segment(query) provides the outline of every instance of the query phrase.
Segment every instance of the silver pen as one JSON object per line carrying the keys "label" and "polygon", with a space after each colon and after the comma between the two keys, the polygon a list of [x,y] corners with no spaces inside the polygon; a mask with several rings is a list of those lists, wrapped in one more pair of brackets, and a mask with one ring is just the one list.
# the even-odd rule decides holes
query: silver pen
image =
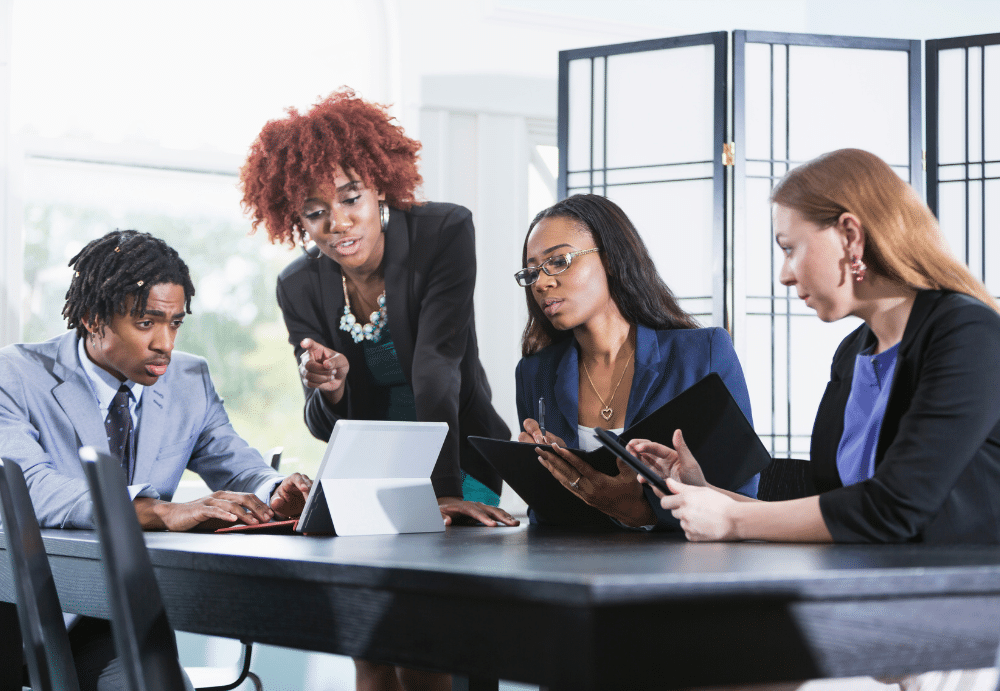
{"label": "silver pen", "polygon": [[545,404],[544,397],[539,397],[538,404],[538,419],[540,431],[542,436],[543,442],[548,442],[545,438],[546,431],[545,426]]}

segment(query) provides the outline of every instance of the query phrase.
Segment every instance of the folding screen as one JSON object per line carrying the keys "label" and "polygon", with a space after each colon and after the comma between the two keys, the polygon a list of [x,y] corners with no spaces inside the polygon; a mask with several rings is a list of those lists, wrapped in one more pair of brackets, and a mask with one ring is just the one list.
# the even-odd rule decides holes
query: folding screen
{"label": "folding screen", "polygon": [[559,94],[559,197],[588,191],[604,195],[621,205],[640,231],[662,275],[687,310],[706,323],[725,325],[725,172],[719,156],[726,138],[727,72],[727,33],[714,33],[560,52]]}
{"label": "folding screen", "polygon": [[769,196],[773,184],[795,166],[825,152],[846,147],[866,149],[885,159],[900,175],[922,193],[920,81],[920,41],[734,31],[733,108],[734,151],[732,284],[733,288],[733,333],[750,389],[755,428],[775,456],[808,457],[812,421],[829,376],[829,364],[838,342],[861,322],[851,319],[826,325],[788,289],[777,280],[783,257],[773,240]]}
{"label": "folding screen", "polygon": [[997,234],[1000,223],[1000,34],[926,41],[927,115],[927,202],[937,216],[951,248],[987,286],[993,295],[1000,295],[1000,238]]}
{"label": "folding screen", "polygon": [[[560,197],[586,191],[607,195],[623,206],[649,245],[662,275],[682,300],[682,305],[706,324],[726,326],[731,331],[747,377],[757,431],[775,455],[807,456],[813,417],[828,378],[830,358],[837,343],[858,322],[824,325],[777,280],[781,259],[773,243],[768,198],[772,184],[793,166],[828,150],[850,146],[877,152],[921,192],[920,41],[891,40],[737,31],[733,33],[733,142],[726,145],[726,32],[561,52],[559,109]],[[732,193],[728,193],[725,165],[732,166]]]}

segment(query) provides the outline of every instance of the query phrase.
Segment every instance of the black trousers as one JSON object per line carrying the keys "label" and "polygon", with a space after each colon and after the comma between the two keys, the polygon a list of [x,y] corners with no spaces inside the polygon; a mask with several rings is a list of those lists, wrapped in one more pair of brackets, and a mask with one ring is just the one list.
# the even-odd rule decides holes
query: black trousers
{"label": "black trousers", "polygon": [[69,631],[70,644],[80,685],[81,691],[107,691],[125,689],[125,680],[121,666],[117,658],[110,622],[106,620],[87,617],[81,617]]}

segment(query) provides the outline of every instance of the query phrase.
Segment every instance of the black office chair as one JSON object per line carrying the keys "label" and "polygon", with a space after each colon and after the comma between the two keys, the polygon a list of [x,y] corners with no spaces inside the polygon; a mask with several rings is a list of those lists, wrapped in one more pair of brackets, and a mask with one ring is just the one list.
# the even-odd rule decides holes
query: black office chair
{"label": "black office chair", "polygon": [[817,494],[815,486],[811,462],[807,460],[786,458],[775,458],[760,474],[757,498],[764,501],[780,501],[801,498]]}
{"label": "black office chair", "polygon": [[7,543],[7,552],[10,558],[16,595],[16,605],[30,681],[34,691],[79,691],[79,685],[63,616],[48,559],[25,481],[20,467],[16,462],[0,460],[0,514]]}
{"label": "black office chair", "polygon": [[273,447],[268,453],[270,460],[270,464],[273,469],[277,471],[280,469],[280,465],[283,452],[283,447]]}
{"label": "black office chair", "polygon": [[[166,683],[156,671],[146,675],[152,682],[145,684],[141,670],[176,669],[180,673],[175,637],[168,621],[139,524],[125,488],[125,479],[117,459],[84,446],[80,453],[94,503],[94,522],[102,543],[116,649],[129,678],[130,691],[166,689],[176,688],[172,677]],[[262,684],[258,676],[250,671],[252,642],[243,642],[243,655],[235,667],[184,667],[193,686],[199,691],[229,691],[249,680],[257,691],[262,691]],[[281,449],[275,449],[271,455],[271,466],[280,465]],[[135,641],[145,641],[140,650]]]}
{"label": "black office chair", "polygon": [[94,523],[100,540],[107,587],[107,593],[116,650],[123,668],[128,691],[174,691],[187,687],[179,660],[174,633],[168,621],[142,532],[126,488],[127,482],[118,459],[84,446],[79,452],[91,493]]}
{"label": "black office chair", "polygon": [[[249,680],[257,691],[262,691],[262,683],[258,676],[250,670],[253,643],[249,641],[241,641],[242,647],[242,654],[234,666],[226,667],[184,667],[193,684],[198,691],[229,691]],[[265,458],[269,458],[270,465],[275,470],[279,470],[283,451],[283,447],[275,447],[270,450]]]}

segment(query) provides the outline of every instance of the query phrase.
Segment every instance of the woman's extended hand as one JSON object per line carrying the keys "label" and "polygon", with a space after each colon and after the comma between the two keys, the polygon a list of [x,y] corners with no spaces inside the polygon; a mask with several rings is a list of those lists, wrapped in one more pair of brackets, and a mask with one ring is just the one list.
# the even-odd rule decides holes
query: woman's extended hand
{"label": "woman's extended hand", "polygon": [[345,356],[310,339],[306,338],[301,341],[300,346],[304,350],[299,359],[299,372],[303,386],[320,390],[329,403],[334,405],[339,403],[344,393],[346,377],[349,370],[349,362]]}
{"label": "woman's extended hand", "polygon": [[617,459],[619,473],[615,476],[609,476],[597,470],[574,454],[554,442],[550,452],[540,447],[536,448],[540,463],[565,487],[588,504],[623,523],[635,527],[655,524],[656,518],[632,470],[621,460]]}
{"label": "woman's extended hand", "polygon": [[518,441],[528,443],[548,444],[555,443],[564,447],[566,446],[563,440],[551,432],[546,431],[543,438],[539,424],[535,419],[528,418],[523,421],[523,430],[518,436]]}
{"label": "woman's extended hand", "polygon": [[[634,439],[628,442],[626,449],[653,469],[664,478],[671,478],[687,485],[704,487],[708,485],[701,468],[686,444],[680,429],[674,431],[673,439],[674,449],[661,444],[642,439]],[[663,495],[657,491],[658,496]]]}
{"label": "woman's extended hand", "polygon": [[459,497],[438,497],[439,508],[444,520],[445,525],[451,525],[455,522],[464,519],[472,519],[490,527],[496,527],[498,522],[508,526],[519,526],[519,521],[502,509],[478,502],[466,501]]}
{"label": "woman's extended hand", "polygon": [[739,503],[722,493],[711,488],[687,485],[672,478],[667,478],[667,485],[673,494],[661,497],[661,506],[665,509],[670,510],[673,516],[678,519],[687,539],[691,541],[727,541],[740,539],[736,529],[736,520],[733,513],[738,510]]}

